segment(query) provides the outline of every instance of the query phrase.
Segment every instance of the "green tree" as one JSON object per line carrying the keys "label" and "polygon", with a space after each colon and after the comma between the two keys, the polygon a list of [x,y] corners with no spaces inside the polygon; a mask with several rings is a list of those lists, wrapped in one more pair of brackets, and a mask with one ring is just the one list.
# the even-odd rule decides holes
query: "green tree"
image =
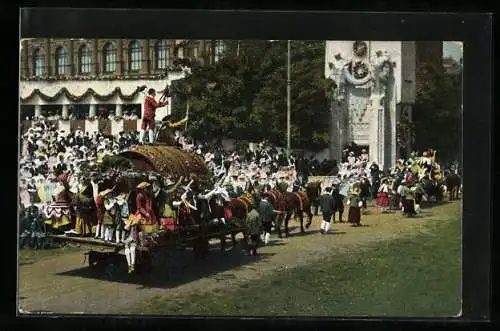
{"label": "green tree", "polygon": [[[287,76],[286,57],[287,53],[286,42],[250,41],[227,41],[224,57],[215,64],[193,64],[191,74],[180,85],[184,95],[177,97],[173,112],[184,114],[188,97],[190,106],[190,118],[187,132],[199,141],[222,136],[244,140],[257,140],[266,139],[283,146],[286,141],[286,80]],[[317,149],[326,147],[328,139],[328,104],[325,92],[325,81],[323,77],[324,41],[292,41],[291,73],[292,77],[292,147],[299,148]]]}
{"label": "green tree", "polygon": [[429,147],[438,150],[438,157],[443,163],[458,160],[459,156],[458,142],[461,138],[460,133],[461,118],[460,114],[462,85],[462,77],[461,72],[455,73],[447,73],[442,70],[433,67],[429,65],[424,65],[417,69],[417,95],[413,115],[415,127],[415,149],[422,150]]}

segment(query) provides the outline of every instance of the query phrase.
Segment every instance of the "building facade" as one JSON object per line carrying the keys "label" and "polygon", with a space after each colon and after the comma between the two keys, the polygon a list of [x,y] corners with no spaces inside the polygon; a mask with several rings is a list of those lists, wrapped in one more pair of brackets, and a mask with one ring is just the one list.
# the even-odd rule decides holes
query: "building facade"
{"label": "building facade", "polygon": [[[78,128],[87,131],[95,131],[107,127],[113,133],[136,128],[132,123],[124,123],[124,115],[134,114],[141,118],[144,98],[148,89],[153,87],[160,95],[172,81],[184,78],[190,62],[197,61],[202,64],[215,62],[223,55],[225,44],[220,40],[120,39],[27,39],[21,41],[20,56],[20,115],[25,128],[30,126],[30,120],[41,116],[57,118],[57,126],[68,131]],[[160,118],[170,113],[171,103],[168,107],[158,109],[157,113]],[[100,121],[109,121],[105,126]],[[104,118],[103,114],[112,114]]]}
{"label": "building facade", "polygon": [[330,157],[338,160],[342,159],[344,146],[353,143],[360,146],[368,151],[370,159],[376,162],[382,167],[391,167],[401,157],[411,149],[411,138],[403,145],[399,142],[397,128],[402,121],[411,124],[413,106],[416,98],[417,68],[423,63],[435,65],[440,71],[442,67],[442,42],[384,41],[327,41],[325,55],[325,76],[332,80],[331,101]]}

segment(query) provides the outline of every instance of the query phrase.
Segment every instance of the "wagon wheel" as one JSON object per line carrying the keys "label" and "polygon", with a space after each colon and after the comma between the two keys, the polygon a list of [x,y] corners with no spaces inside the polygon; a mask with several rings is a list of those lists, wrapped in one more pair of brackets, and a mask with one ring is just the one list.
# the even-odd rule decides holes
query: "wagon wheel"
{"label": "wagon wheel", "polygon": [[89,267],[90,272],[96,272],[98,269],[100,263],[100,259],[97,253],[92,251],[91,251],[88,253]]}
{"label": "wagon wheel", "polygon": [[153,268],[151,254],[147,251],[141,251],[141,253],[137,255],[138,259],[136,265],[137,274],[138,273],[151,273],[151,272]]}

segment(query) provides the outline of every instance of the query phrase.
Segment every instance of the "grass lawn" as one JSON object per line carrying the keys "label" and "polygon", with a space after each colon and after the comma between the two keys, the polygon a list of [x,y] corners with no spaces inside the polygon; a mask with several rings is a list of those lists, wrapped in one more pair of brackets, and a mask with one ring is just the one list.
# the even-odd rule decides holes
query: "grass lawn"
{"label": "grass lawn", "polygon": [[45,249],[36,250],[27,248],[25,249],[19,250],[19,265],[29,264],[37,261],[41,259],[52,257],[62,254],[71,253],[81,251],[81,249],[77,247],[73,246],[64,246],[59,248]]}
{"label": "grass lawn", "polygon": [[430,220],[418,235],[378,243],[368,250],[333,256],[321,262],[286,270],[250,283],[234,291],[221,291],[210,296],[204,295],[193,295],[177,298],[158,296],[133,308],[135,312],[139,311],[144,314],[181,315],[242,315],[265,316],[273,315],[356,316],[397,316],[430,317],[454,316],[459,312],[461,297],[461,228],[459,203],[454,214],[443,214],[439,221]]}

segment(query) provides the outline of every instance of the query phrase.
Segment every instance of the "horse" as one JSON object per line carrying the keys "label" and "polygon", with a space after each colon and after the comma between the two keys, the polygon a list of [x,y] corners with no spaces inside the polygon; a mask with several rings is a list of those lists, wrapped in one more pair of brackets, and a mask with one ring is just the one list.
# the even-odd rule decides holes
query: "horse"
{"label": "horse", "polygon": [[305,192],[284,192],[278,202],[278,210],[282,212],[277,218],[276,227],[279,237],[282,238],[281,227],[284,220],[285,232],[285,236],[288,237],[289,235],[288,224],[293,212],[294,214],[299,216],[301,233],[305,233],[303,222],[303,215],[304,211],[307,214],[308,218],[306,225],[306,228],[309,228],[312,222],[313,215],[311,212],[311,204],[309,198]]}
{"label": "horse", "polygon": [[443,198],[445,189],[447,187],[443,185],[443,181],[433,181],[428,178],[429,177],[424,177],[420,180],[420,184],[421,184],[423,189],[429,198],[434,197],[435,201],[437,202],[441,202]]}
{"label": "horse", "polygon": [[[227,226],[232,226],[232,219],[227,219],[226,208],[230,208],[229,203],[231,201],[227,193],[224,189],[221,189],[205,199],[199,199],[199,205],[201,209],[202,217],[207,223],[214,219],[224,220]],[[221,244],[221,250],[224,250],[226,238],[226,234],[220,236]],[[236,245],[236,233],[232,232],[231,236],[233,247],[237,246]],[[232,209],[231,212],[232,215]]]}
{"label": "horse", "polygon": [[319,210],[319,198],[321,194],[322,187],[321,186],[321,182],[317,181],[313,182],[311,182],[306,185],[306,193],[309,199],[312,206],[314,206],[314,216],[318,216]]}
{"label": "horse", "polygon": [[252,202],[252,200],[249,194],[244,194],[236,198],[232,198],[230,202],[229,201],[229,206],[232,212],[233,217],[241,220],[245,220]]}
{"label": "horse", "polygon": [[461,176],[455,173],[451,173],[445,176],[444,185],[446,186],[447,190],[449,193],[449,200],[451,201],[457,199],[458,201],[459,197],[459,193],[462,182],[461,181]]}

